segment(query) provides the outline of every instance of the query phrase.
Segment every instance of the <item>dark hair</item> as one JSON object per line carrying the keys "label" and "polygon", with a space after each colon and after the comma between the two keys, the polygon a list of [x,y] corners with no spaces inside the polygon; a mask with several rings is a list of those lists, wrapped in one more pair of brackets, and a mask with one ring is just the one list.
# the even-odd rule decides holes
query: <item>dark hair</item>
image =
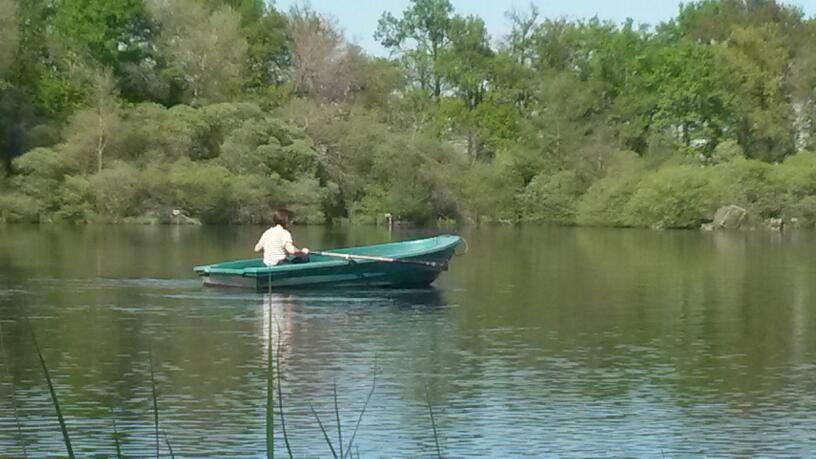
{"label": "dark hair", "polygon": [[284,228],[288,227],[293,219],[294,216],[292,212],[286,209],[278,209],[273,214],[272,221],[274,225],[280,225]]}

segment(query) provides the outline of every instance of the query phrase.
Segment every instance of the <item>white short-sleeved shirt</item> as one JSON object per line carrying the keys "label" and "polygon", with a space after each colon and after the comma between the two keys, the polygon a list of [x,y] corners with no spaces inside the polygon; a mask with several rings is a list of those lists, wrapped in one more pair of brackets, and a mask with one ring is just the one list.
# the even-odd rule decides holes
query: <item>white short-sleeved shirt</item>
{"label": "white short-sleeved shirt", "polygon": [[274,266],[287,257],[288,253],[286,249],[287,245],[293,244],[291,233],[279,225],[277,225],[265,231],[258,242],[258,244],[262,245],[264,254],[263,257],[264,264],[268,266]]}

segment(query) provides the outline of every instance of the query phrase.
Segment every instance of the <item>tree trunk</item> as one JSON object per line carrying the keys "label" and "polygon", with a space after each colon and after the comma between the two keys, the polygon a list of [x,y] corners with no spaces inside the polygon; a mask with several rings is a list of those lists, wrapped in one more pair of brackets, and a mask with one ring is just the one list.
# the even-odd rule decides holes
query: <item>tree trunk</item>
{"label": "tree trunk", "polygon": [[98,118],[98,131],[97,154],[97,172],[100,173],[103,168],[103,157],[106,141],[105,136],[105,132],[104,121],[101,107],[97,110]]}

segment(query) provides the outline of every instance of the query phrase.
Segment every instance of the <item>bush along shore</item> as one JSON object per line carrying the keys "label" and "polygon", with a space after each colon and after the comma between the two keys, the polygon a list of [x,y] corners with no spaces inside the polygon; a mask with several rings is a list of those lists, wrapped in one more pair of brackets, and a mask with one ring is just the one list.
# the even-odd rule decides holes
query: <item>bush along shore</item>
{"label": "bush along shore", "polygon": [[544,18],[535,7],[506,14],[510,29],[506,36],[490,37],[481,17],[459,15],[448,0],[412,0],[401,14],[384,13],[373,36],[391,53],[388,58],[373,57],[348,42],[335,20],[305,6],[281,12],[261,0],[121,0],[88,7],[82,0],[36,1],[0,0],[0,222],[267,223],[274,208],[292,208],[301,223],[401,221],[427,225],[436,222],[537,222],[554,224],[670,228],[816,227],[816,46],[816,22],[795,7],[773,1],[703,0],[681,5],[676,17],[658,25]]}

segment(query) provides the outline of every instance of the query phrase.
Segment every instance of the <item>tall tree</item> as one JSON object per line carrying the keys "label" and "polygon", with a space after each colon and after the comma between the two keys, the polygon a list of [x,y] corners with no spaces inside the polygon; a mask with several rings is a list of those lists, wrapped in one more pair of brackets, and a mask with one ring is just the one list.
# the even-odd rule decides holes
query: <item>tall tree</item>
{"label": "tall tree", "polygon": [[146,55],[150,42],[150,29],[148,13],[142,0],[108,0],[103,2],[92,0],[55,0],[53,7],[53,15],[49,22],[55,34],[77,52],[85,53],[105,67],[118,69],[123,62],[136,62]]}
{"label": "tall tree", "polygon": [[[634,125],[628,121],[643,118],[651,134],[663,134],[674,139],[677,144],[684,149],[691,147],[709,154],[714,149],[733,122],[733,94],[725,84],[724,68],[718,66],[715,55],[709,47],[683,39],[674,44],[654,47],[642,55],[628,91],[616,98],[614,111],[622,125]],[[632,108],[641,109],[640,113],[632,110]]]}
{"label": "tall tree", "polygon": [[13,107],[15,98],[12,94],[15,89],[10,81],[12,76],[12,67],[18,46],[19,32],[17,9],[17,3],[13,0],[0,0],[0,126],[0,157],[3,161],[3,166],[0,170],[0,176],[7,170],[12,157],[16,152],[16,139],[18,135],[18,122],[14,122],[20,115]]}
{"label": "tall tree", "polygon": [[114,77],[111,70],[83,69],[84,84],[88,88],[84,108],[78,111],[69,121],[68,140],[64,148],[70,156],[75,159],[77,165],[86,173],[101,173],[107,162],[107,157],[111,150],[111,145],[121,123],[119,100]]}
{"label": "tall tree", "polygon": [[464,18],[458,16],[451,19],[449,29],[450,45],[440,52],[441,61],[438,65],[440,72],[450,83],[452,87],[461,98],[469,110],[473,110],[481,101],[487,89],[490,72],[491,60],[494,54],[489,44],[489,39],[484,22],[481,18],[471,16]]}
{"label": "tall tree", "polygon": [[161,28],[159,43],[170,65],[177,68],[190,93],[190,104],[197,105],[228,100],[236,95],[243,84],[242,73],[246,61],[247,43],[240,26],[240,17],[230,8],[225,6],[211,13],[199,4],[190,0],[154,0],[151,4],[151,11]]}
{"label": "tall tree", "polygon": [[439,70],[463,105],[466,111],[455,116],[457,122],[464,131],[467,141],[467,153],[472,159],[476,159],[482,149],[482,143],[476,134],[479,118],[474,111],[484,98],[488,88],[491,71],[493,52],[489,45],[489,40],[484,23],[480,18],[470,16],[465,18],[456,16],[450,20],[449,33],[450,45],[440,52]]}
{"label": "tall tree", "polygon": [[[448,36],[453,10],[450,0],[412,0],[410,5],[403,13],[403,17],[399,20],[389,13],[384,13],[379,21],[378,28],[374,36],[378,40],[395,55],[400,55],[404,60],[408,68],[414,71],[417,82],[424,88],[430,90],[434,97],[439,98],[442,91],[443,78],[440,66],[443,49],[448,45]],[[404,47],[409,44],[415,45],[411,50]]]}
{"label": "tall tree", "polygon": [[0,0],[0,90],[3,90],[3,79],[9,76],[10,69],[17,50],[19,34],[17,7],[15,0]]}
{"label": "tall tree", "polygon": [[282,84],[288,78],[290,68],[292,64],[292,41],[288,31],[288,24],[287,17],[270,6],[260,17],[244,25],[244,29],[248,44],[248,84],[254,88],[261,88],[266,85]]}
{"label": "tall tree", "polygon": [[811,19],[805,23],[797,37],[794,49],[794,57],[789,74],[790,97],[795,117],[794,125],[797,151],[812,147],[816,131],[816,47],[811,45],[816,42],[816,19]]}
{"label": "tall tree", "polygon": [[793,31],[800,26],[803,15],[801,8],[787,5],[776,0],[701,0],[682,4],[676,22],[681,32],[690,39],[703,43],[720,43],[730,38],[732,26],[759,26],[767,24],[776,24],[782,30]]}
{"label": "tall tree", "polygon": [[777,161],[794,151],[793,110],[784,91],[783,83],[789,64],[789,53],[777,27],[773,23],[760,27],[749,27],[735,26],[727,42],[717,46],[718,55],[727,69],[727,82],[736,96],[737,121],[734,127],[738,140],[749,157],[770,161]]}
{"label": "tall tree", "polygon": [[289,17],[290,33],[292,37],[294,81],[299,92],[317,99],[335,101],[345,98],[360,88],[362,80],[362,72],[367,60],[358,47],[348,45],[338,27],[333,20],[321,15],[306,7],[296,7],[291,10]]}
{"label": "tall tree", "polygon": [[539,14],[539,11],[536,5],[531,3],[527,12],[514,9],[506,12],[505,16],[511,23],[511,30],[505,40],[508,53],[515,58],[516,62],[522,65],[529,65],[532,61],[534,49],[534,40],[533,38]]}

